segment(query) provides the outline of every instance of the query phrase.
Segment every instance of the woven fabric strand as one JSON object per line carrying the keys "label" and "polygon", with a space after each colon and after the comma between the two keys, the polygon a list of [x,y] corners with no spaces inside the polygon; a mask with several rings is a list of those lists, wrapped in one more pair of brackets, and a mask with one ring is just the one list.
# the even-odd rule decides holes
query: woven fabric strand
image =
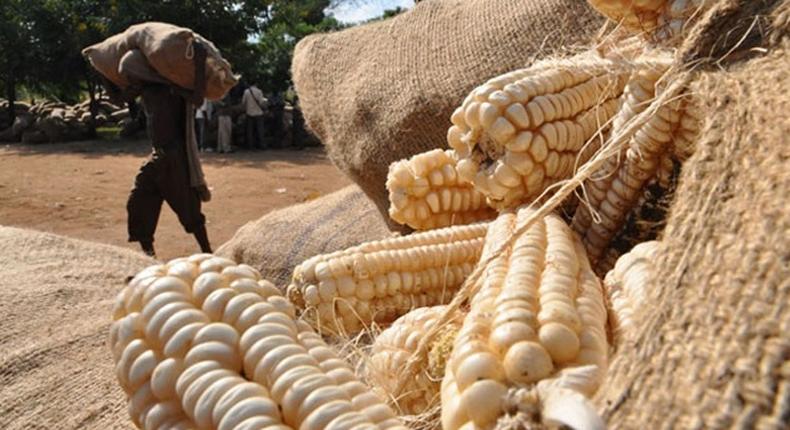
{"label": "woven fabric strand", "polygon": [[445,147],[450,115],[472,88],[489,78],[526,65],[559,49],[589,42],[590,37],[604,21],[581,0],[455,0],[421,2],[413,10],[388,20],[335,33],[308,37],[298,44],[293,61],[293,77],[307,124],[324,141],[333,162],[356,182],[375,203],[386,220],[388,204],[385,184],[388,167],[392,162],[432,149]]}
{"label": "woven fabric strand", "polygon": [[786,40],[767,55],[730,65],[728,70],[704,72],[691,90],[700,96],[706,112],[714,112],[704,130],[697,154],[686,163],[664,235],[664,247],[657,257],[660,301],[640,316],[645,323],[633,344],[623,346],[610,367],[607,385],[596,398],[611,428],[740,428],[785,429],[790,421],[790,280],[790,216],[785,201],[790,192],[790,175],[787,171],[790,99],[790,62],[787,57],[790,42]]}
{"label": "woven fabric strand", "polygon": [[0,350],[0,427],[7,430],[41,428],[56,429],[100,429],[129,428],[124,395],[114,381],[112,358],[106,343],[112,304],[119,288],[123,286],[125,278],[154,263],[151,259],[128,250],[66,238],[49,234],[0,226]]}

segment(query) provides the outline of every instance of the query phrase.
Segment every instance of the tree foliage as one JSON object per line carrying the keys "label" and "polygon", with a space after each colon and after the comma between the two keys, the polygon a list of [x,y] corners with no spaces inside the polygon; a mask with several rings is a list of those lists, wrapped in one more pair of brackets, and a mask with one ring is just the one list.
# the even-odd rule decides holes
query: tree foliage
{"label": "tree foliage", "polygon": [[190,28],[212,41],[246,81],[256,83],[266,92],[282,92],[290,86],[290,64],[294,46],[300,39],[314,32],[324,32],[344,28],[343,24],[325,14],[325,10],[343,2],[362,2],[370,0],[0,0],[0,80],[6,98],[16,98],[16,91],[23,88],[35,94],[71,102],[94,90],[96,80],[80,53],[83,48],[124,30],[132,24],[148,21],[163,21]]}

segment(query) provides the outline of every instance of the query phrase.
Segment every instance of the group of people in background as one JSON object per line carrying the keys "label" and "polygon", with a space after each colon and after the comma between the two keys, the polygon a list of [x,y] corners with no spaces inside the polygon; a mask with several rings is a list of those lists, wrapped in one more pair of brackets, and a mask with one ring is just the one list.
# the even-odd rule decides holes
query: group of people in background
{"label": "group of people in background", "polygon": [[[286,101],[281,94],[266,94],[254,84],[248,85],[242,82],[235,87],[220,101],[205,101],[195,112],[196,136],[200,151],[225,153],[232,152],[234,145],[253,150],[258,149],[283,148],[289,146],[301,150],[304,146],[304,138],[299,131],[303,129],[303,122],[294,97],[292,101]],[[243,127],[244,134],[234,133],[234,127]]]}

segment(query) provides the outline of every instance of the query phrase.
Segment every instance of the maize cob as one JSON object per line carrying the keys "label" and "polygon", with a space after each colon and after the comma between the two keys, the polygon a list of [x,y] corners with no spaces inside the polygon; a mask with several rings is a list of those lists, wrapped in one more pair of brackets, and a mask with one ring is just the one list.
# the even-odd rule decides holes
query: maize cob
{"label": "maize cob", "polygon": [[666,224],[666,216],[676,189],[680,163],[672,161],[670,157],[665,157],[661,160],[669,160],[674,166],[665,168],[671,169],[673,173],[667,173],[662,166],[656,179],[647,185],[632,211],[628,215],[623,226],[613,239],[601,258],[597,262],[594,269],[599,276],[603,277],[614,267],[617,260],[635,246],[640,243],[656,239],[663,230]]}
{"label": "maize cob", "polygon": [[372,323],[389,323],[413,308],[447,303],[472,270],[481,253],[486,227],[484,223],[428,231],[407,236],[366,243],[343,251],[317,256],[307,260],[295,269],[292,281],[287,290],[289,299],[303,311],[303,316],[319,331],[333,333],[353,333]]}
{"label": "maize cob", "polygon": [[577,163],[583,163],[592,153],[586,145],[615,113],[631,68],[626,62],[603,59],[590,54],[584,54],[570,59],[540,63],[530,68],[514,71],[490,80],[473,91],[451,117],[452,125],[448,131],[448,145],[456,151],[458,176],[486,195],[489,205],[498,209],[513,207],[534,201],[550,184],[571,177]]}
{"label": "maize cob", "polygon": [[496,212],[487,206],[484,196],[469,183],[461,181],[457,176],[454,151],[438,149],[419,154],[408,160],[403,160],[393,163],[390,167],[386,184],[390,202],[389,215],[395,221],[418,230],[425,230],[475,222],[494,218]]}
{"label": "maize cob", "polygon": [[481,264],[487,262],[483,277],[478,282],[479,290],[471,298],[470,309],[457,336],[442,385],[442,422],[444,430],[464,428],[491,428],[499,419],[517,411],[532,411],[538,406],[545,408],[557,403],[547,401],[565,390],[578,393],[570,396],[591,395],[597,388],[607,365],[606,313],[600,283],[590,268],[582,244],[566,224],[557,216],[552,214],[531,224],[522,235],[512,238],[514,234],[534,212],[527,208],[515,212],[504,212],[490,225]]}
{"label": "maize cob", "polygon": [[[579,205],[572,221],[572,228],[582,236],[590,259],[596,264],[624,224],[627,216],[635,207],[647,184],[666,175],[664,171],[669,168],[666,160],[674,153],[689,153],[693,151],[693,142],[699,127],[698,115],[690,102],[684,98],[659,106],[656,112],[633,136],[617,157],[611,157],[595,176],[585,182],[587,204]],[[668,63],[659,62],[636,71],[626,87],[623,106],[613,122],[613,134],[625,127],[637,115],[647,109],[657,90],[656,85],[668,67]],[[597,223],[591,211],[599,213],[601,219]],[[675,149],[676,141],[683,149]]]}
{"label": "maize cob", "polygon": [[373,345],[365,368],[367,380],[383,395],[392,397],[393,402],[403,414],[416,415],[427,412],[439,403],[440,380],[444,374],[444,365],[455,335],[461,323],[462,315],[460,314],[445,327],[431,348],[429,366],[423,369],[402,387],[400,392],[396,392],[403,377],[402,371],[406,366],[409,359],[417,348],[419,342],[428,330],[435,325],[445,310],[447,306],[436,306],[416,309],[397,319],[392,325],[377,336]]}
{"label": "maize cob", "polygon": [[614,335],[614,341],[616,345],[626,341],[634,341],[637,334],[638,321],[635,321],[635,313],[654,301],[656,289],[654,288],[657,278],[655,271],[654,261],[660,248],[660,242],[654,241],[649,241],[637,245],[629,252],[620,257],[612,270],[606,275],[604,283],[612,309],[611,316]]}
{"label": "maize cob", "polygon": [[[354,376],[349,365],[339,358],[308,325],[296,321],[294,308],[271,283],[263,280],[255,269],[223,259],[203,254],[151,267],[138,274],[118,296],[113,312],[114,321],[110,330],[110,343],[116,362],[118,380],[129,396],[129,414],[139,428],[240,429],[346,428],[353,424],[373,428],[403,428],[393,411]],[[304,384],[312,384],[318,394],[305,397]]]}
{"label": "maize cob", "polygon": [[620,23],[629,31],[645,34],[648,38],[657,42],[667,42],[680,36],[690,19],[695,15],[699,15],[704,6],[712,4],[711,0],[587,0],[591,5],[605,16]]}

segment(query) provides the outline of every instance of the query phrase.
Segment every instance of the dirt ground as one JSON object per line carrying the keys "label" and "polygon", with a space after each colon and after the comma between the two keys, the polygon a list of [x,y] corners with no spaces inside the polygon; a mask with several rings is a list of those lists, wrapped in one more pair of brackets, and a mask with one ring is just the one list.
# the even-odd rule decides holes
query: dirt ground
{"label": "dirt ground", "polygon": [[[108,140],[100,141],[37,145],[0,145],[0,224],[46,231],[82,239],[137,249],[137,243],[127,243],[126,222],[126,200],[136,172],[150,151],[150,144],[145,141],[127,141]],[[351,184],[327,159],[322,148],[310,148],[302,151],[280,150],[258,151],[240,151],[230,154],[203,154],[203,168],[213,195],[212,201],[204,205],[210,241],[215,249],[231,237],[240,226],[273,210],[324,195]],[[200,250],[192,236],[186,234],[172,211],[164,205],[157,230],[155,245],[159,259],[170,259]]]}

